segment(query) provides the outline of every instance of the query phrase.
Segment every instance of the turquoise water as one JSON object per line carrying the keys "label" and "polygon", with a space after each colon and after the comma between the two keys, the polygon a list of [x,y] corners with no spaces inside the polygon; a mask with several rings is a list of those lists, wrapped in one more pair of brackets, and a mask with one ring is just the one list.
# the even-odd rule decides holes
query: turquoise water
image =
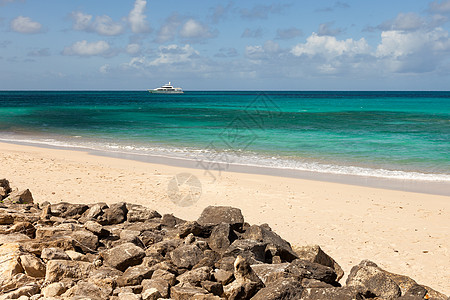
{"label": "turquoise water", "polygon": [[450,92],[187,92],[182,95],[158,95],[145,92],[0,92],[0,141],[27,142],[59,146],[79,147],[112,152],[185,158],[201,161],[213,161],[344,174],[351,174],[391,178],[443,181],[450,181]]}

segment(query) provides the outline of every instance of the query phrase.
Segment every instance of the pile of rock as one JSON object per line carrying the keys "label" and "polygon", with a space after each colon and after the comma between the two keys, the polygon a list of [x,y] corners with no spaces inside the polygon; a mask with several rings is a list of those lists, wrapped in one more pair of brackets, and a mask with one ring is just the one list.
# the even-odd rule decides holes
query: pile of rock
{"label": "pile of rock", "polygon": [[444,295],[418,284],[408,277],[390,273],[381,269],[374,262],[364,261],[352,269],[344,287],[339,282],[343,275],[341,267],[317,245],[293,248],[267,225],[250,225],[245,222],[240,210],[232,207],[207,207],[196,221],[184,221],[170,214],[162,215],[150,208],[128,203],[118,203],[111,205],[103,203],[87,204],[51,203],[34,204],[30,192],[12,192],[7,180],[0,180],[0,194],[3,200],[0,207],[0,299],[207,299],[431,299],[448,299]]}

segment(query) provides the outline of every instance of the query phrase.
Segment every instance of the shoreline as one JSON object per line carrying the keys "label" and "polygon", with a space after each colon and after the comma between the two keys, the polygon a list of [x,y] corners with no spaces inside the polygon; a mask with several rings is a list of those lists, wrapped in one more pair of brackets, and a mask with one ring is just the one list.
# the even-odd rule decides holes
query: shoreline
{"label": "shoreline", "polygon": [[[328,172],[301,170],[290,168],[250,165],[245,165],[237,163],[223,164],[225,163],[214,163],[201,160],[196,160],[189,158],[172,157],[160,155],[156,155],[129,153],[114,151],[98,150],[84,147],[66,146],[60,146],[35,142],[7,141],[0,139],[0,143],[27,146],[48,149],[78,151],[87,153],[91,155],[122,159],[178,167],[203,170],[212,173],[211,176],[217,177],[223,172],[241,173],[273,176],[289,178],[312,180],[316,181],[329,182],[368,187],[410,192],[429,194],[433,195],[450,196],[450,190],[447,188],[450,183],[441,181],[433,181],[409,179],[386,178],[375,176],[368,176],[348,174],[339,174]],[[213,164],[217,170],[205,168],[208,163]]]}
{"label": "shoreline", "polygon": [[[410,192],[297,178],[223,171],[214,182],[203,169],[198,169],[103,156],[88,152],[20,145],[0,142],[0,154],[1,160],[0,177],[9,179],[13,187],[30,189],[36,201],[83,203],[103,202],[112,203],[122,201],[145,205],[162,213],[171,213],[184,219],[196,220],[207,205],[226,205],[240,208],[250,224],[268,223],[280,236],[296,245],[318,244],[341,265],[345,272],[344,281],[352,266],[364,259],[371,259],[381,267],[392,272],[406,275],[445,294],[449,294],[450,270],[450,197],[445,196]],[[201,197],[192,206],[182,207],[173,203],[167,193],[169,184],[175,175],[183,172],[192,174],[198,178],[202,185]]]}

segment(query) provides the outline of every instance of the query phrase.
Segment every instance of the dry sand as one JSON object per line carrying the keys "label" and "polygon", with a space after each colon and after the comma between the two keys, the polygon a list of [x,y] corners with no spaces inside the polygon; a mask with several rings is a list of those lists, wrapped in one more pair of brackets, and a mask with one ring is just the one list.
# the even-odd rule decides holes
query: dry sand
{"label": "dry sand", "polygon": [[[318,244],[339,263],[347,275],[352,267],[364,259],[370,259],[386,270],[406,275],[443,293],[450,294],[450,197],[399,191],[300,179],[251,174],[224,172],[215,172],[216,182],[203,170],[177,167],[92,155],[81,151],[59,150],[0,143],[0,177],[9,179],[12,186],[21,189],[30,188],[36,202],[48,201],[55,203],[62,201],[77,203],[114,202],[123,201],[145,205],[155,209],[161,213],[171,213],[186,220],[195,220],[207,205],[227,205],[241,208],[247,222],[253,224],[268,223],[275,231],[294,245]],[[202,184],[201,197],[192,206],[182,207],[174,204],[168,194],[169,181],[176,175],[184,172],[194,174]]]}

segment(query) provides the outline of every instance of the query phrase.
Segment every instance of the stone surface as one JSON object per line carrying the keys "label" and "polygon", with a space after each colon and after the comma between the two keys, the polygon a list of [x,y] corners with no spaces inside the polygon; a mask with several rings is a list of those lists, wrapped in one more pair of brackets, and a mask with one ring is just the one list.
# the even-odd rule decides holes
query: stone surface
{"label": "stone surface", "polygon": [[166,280],[160,278],[157,278],[153,279],[144,279],[141,284],[142,284],[143,290],[144,292],[149,289],[157,289],[160,294],[162,298],[168,298],[169,296],[170,285],[169,284]]}
{"label": "stone surface", "polygon": [[103,214],[98,217],[97,218],[98,222],[103,225],[107,225],[118,224],[123,222],[126,220],[128,211],[126,205],[126,203],[122,202],[114,204],[113,203],[110,207],[103,210]]}
{"label": "stone surface", "polygon": [[336,283],[337,275],[333,269],[319,264],[304,260],[296,259],[286,268],[286,271],[294,275],[302,277],[314,279],[325,282],[331,284]]}
{"label": "stone surface", "polygon": [[43,261],[39,258],[31,254],[22,254],[24,255],[20,255],[20,262],[24,270],[25,274],[31,277],[41,278],[45,277],[46,271],[46,266]]}
{"label": "stone surface", "polygon": [[203,253],[201,249],[196,245],[182,245],[177,248],[170,253],[170,257],[172,261],[177,267],[184,268],[191,268],[199,262],[203,258]]}
{"label": "stone surface", "polygon": [[231,244],[233,242],[238,238],[228,223],[221,223],[214,227],[209,238],[209,245],[211,249],[221,253],[225,252]]}
{"label": "stone surface", "polygon": [[7,198],[3,199],[3,202],[9,204],[15,204],[13,203],[22,204],[32,204],[33,202],[33,197],[31,191],[28,189],[27,189],[15,192],[11,192],[11,193]]}
{"label": "stone surface", "polygon": [[141,284],[142,280],[151,278],[153,271],[150,267],[143,265],[137,265],[139,266],[135,266],[127,268],[123,274],[117,279],[117,282],[118,286],[124,286],[137,285]]}
{"label": "stone surface", "polygon": [[298,258],[312,262],[316,263],[332,268],[336,272],[337,276],[336,282],[343,278],[344,272],[338,263],[337,263],[328,255],[321,249],[319,245],[306,245],[308,246],[295,247],[294,251]]}
{"label": "stone surface", "polygon": [[76,279],[87,278],[89,273],[94,267],[93,265],[87,262],[74,261],[64,260],[49,260],[46,266],[45,282],[56,282],[60,281],[64,279],[69,279],[74,280]]}
{"label": "stone surface", "polygon": [[172,299],[177,300],[188,300],[193,299],[195,295],[200,294],[207,294],[207,292],[205,289],[197,287],[188,287],[172,286],[170,290],[170,294]]}
{"label": "stone surface", "polygon": [[274,273],[282,273],[286,272],[286,269],[289,265],[289,263],[284,263],[280,264],[261,264],[251,265],[251,266],[253,270],[258,276],[264,284],[265,284],[268,277],[274,275]]}
{"label": "stone surface", "polygon": [[210,280],[212,271],[210,267],[200,267],[186,272],[181,275],[177,277],[177,280],[182,283],[189,283],[194,286],[200,286],[201,282]]}
{"label": "stone surface", "polygon": [[401,290],[399,286],[390,277],[388,273],[378,267],[370,261],[363,261],[358,265],[353,267],[348,277],[346,282],[347,286],[361,286],[365,288],[368,292],[378,297],[386,299],[393,299],[397,297],[401,296]]}
{"label": "stone surface", "polygon": [[66,285],[64,283],[58,282],[54,282],[56,283],[52,283],[43,288],[42,287],[41,294],[45,297],[52,297],[59,296],[64,293],[67,289]]}
{"label": "stone surface", "polygon": [[[303,300],[327,300],[331,299],[336,300],[361,300],[366,299],[360,291],[354,287],[345,287],[339,288],[336,287],[332,288],[305,288],[300,299]],[[381,300],[385,298],[381,298]]]}
{"label": "stone surface", "polygon": [[233,229],[240,230],[244,222],[244,218],[240,209],[232,207],[226,206],[207,206],[203,211],[197,221],[200,225],[207,226],[213,226],[217,225],[221,223],[225,223],[230,224]]}
{"label": "stone surface", "polygon": [[143,249],[131,243],[126,243],[121,245],[120,245],[105,251],[101,254],[105,262],[109,265],[118,269],[119,270],[123,271],[128,267],[140,264],[145,255],[145,253]]}
{"label": "stone surface", "polygon": [[152,209],[140,205],[132,204],[128,204],[127,202],[126,206],[128,210],[127,220],[130,222],[144,222],[151,219],[156,218],[161,218],[161,215],[156,211]]}
{"label": "stone surface", "polygon": [[303,291],[303,288],[301,284],[297,279],[292,277],[288,278],[281,278],[275,281],[263,288],[258,291],[252,298],[254,300],[267,300],[290,299],[300,299]]}
{"label": "stone surface", "polygon": [[41,255],[41,259],[45,261],[43,262],[46,262],[50,260],[70,260],[71,258],[65,251],[59,248],[53,248],[46,248],[42,249]]}
{"label": "stone surface", "polygon": [[87,230],[77,230],[70,233],[70,237],[73,239],[74,243],[74,247],[78,247],[79,248],[85,253],[95,253],[98,245],[98,236],[93,233]]}
{"label": "stone surface", "polygon": [[265,256],[265,252],[267,244],[254,240],[245,239],[241,240],[235,240],[228,248],[222,256],[231,256],[235,258],[240,255],[247,259],[252,264],[259,263],[263,263],[266,261]]}

